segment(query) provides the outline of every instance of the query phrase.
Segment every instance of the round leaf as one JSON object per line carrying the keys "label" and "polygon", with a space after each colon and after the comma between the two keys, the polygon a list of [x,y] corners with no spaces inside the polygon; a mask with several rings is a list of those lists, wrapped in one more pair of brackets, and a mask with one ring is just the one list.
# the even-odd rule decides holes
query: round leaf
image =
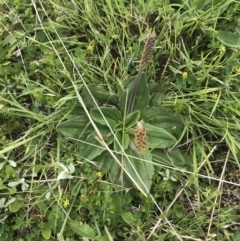
{"label": "round leaf", "polygon": [[16,199],[14,202],[9,205],[9,210],[12,212],[16,212],[22,207],[23,201],[23,200]]}
{"label": "round leaf", "polygon": [[51,229],[46,227],[45,227],[41,230],[42,236],[45,237],[43,238],[47,240],[50,239],[51,235]]}

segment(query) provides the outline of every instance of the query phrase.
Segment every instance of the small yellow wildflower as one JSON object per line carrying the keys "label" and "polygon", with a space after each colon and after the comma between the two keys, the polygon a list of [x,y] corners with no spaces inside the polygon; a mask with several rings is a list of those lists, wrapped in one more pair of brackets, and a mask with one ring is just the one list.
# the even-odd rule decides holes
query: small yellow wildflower
{"label": "small yellow wildflower", "polygon": [[205,99],[205,95],[203,94],[201,95],[200,96],[201,101],[202,100]]}
{"label": "small yellow wildflower", "polygon": [[188,72],[184,71],[182,73],[182,77],[185,78],[189,77],[188,76]]}
{"label": "small yellow wildflower", "polygon": [[214,92],[210,94],[210,97],[215,100],[218,98],[218,94]]}
{"label": "small yellow wildflower", "polygon": [[125,29],[127,26],[127,24],[126,23],[122,23],[122,27]]}
{"label": "small yellow wildflower", "polygon": [[103,175],[102,172],[98,171],[96,174],[98,178],[102,178]]}
{"label": "small yellow wildflower", "polygon": [[223,45],[221,45],[220,48],[220,52],[222,52],[222,53],[226,51],[226,47]]}
{"label": "small yellow wildflower", "polygon": [[207,206],[206,209],[207,213],[208,212],[211,210],[211,206]]}
{"label": "small yellow wildflower", "polygon": [[206,198],[211,194],[211,189],[206,188],[204,194]]}
{"label": "small yellow wildflower", "polygon": [[240,74],[240,67],[239,67],[236,72],[239,74]]}
{"label": "small yellow wildflower", "polygon": [[67,198],[63,201],[63,205],[65,209],[68,205],[69,206],[70,203],[68,199]]}
{"label": "small yellow wildflower", "polygon": [[87,47],[87,50],[90,52],[94,51],[93,50],[93,45],[89,44]]}
{"label": "small yellow wildflower", "polygon": [[129,46],[128,50],[131,52],[133,48],[130,46]]}
{"label": "small yellow wildflower", "polygon": [[120,36],[118,34],[114,34],[113,33],[112,38],[116,39]]}
{"label": "small yellow wildflower", "polygon": [[176,126],[174,126],[173,125],[172,130],[176,130]]}

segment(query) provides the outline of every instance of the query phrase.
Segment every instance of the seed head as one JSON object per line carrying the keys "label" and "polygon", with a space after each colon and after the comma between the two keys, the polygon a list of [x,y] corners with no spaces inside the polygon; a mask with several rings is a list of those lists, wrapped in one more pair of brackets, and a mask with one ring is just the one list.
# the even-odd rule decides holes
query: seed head
{"label": "seed head", "polygon": [[154,45],[155,42],[157,37],[155,35],[151,35],[153,36],[150,36],[147,40],[145,45],[144,48],[141,58],[140,63],[140,68],[146,68],[152,56],[153,49]]}
{"label": "seed head", "polygon": [[142,123],[143,122],[138,122],[135,131],[134,135],[135,139],[135,145],[137,149],[138,152],[140,153],[144,152],[147,148],[147,140],[146,131]]}

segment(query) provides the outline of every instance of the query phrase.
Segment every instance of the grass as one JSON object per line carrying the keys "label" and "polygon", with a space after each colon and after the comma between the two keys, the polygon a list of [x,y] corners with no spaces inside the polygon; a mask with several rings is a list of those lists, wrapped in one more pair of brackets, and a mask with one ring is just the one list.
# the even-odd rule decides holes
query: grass
{"label": "grass", "polygon": [[[233,0],[183,1],[122,1],[118,0],[112,1],[67,1],[63,0],[45,1],[16,0],[1,2],[0,29],[0,192],[0,240],[59,240],[63,241],[86,240],[164,240],[168,241],[183,240],[240,240],[239,223],[239,130],[240,122],[239,81],[240,71],[239,58],[240,36],[239,2]],[[151,59],[143,64],[145,57],[144,47],[150,36],[156,36]],[[137,89],[135,83],[140,79]]]}

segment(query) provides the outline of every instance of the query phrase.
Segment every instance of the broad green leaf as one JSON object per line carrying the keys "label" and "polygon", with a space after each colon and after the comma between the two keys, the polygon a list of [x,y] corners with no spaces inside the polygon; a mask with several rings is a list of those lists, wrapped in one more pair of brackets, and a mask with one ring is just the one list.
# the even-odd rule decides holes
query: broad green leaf
{"label": "broad green leaf", "polygon": [[[118,102],[118,97],[114,94],[110,94],[108,90],[105,88],[101,86],[92,85],[88,85],[88,88],[96,102],[97,102],[98,106],[109,103],[109,104],[114,105],[116,106]],[[93,108],[95,105],[95,104],[91,96],[86,88],[85,86],[82,92],[82,97],[84,100],[85,105],[89,108]]]}
{"label": "broad green leaf", "polygon": [[16,167],[17,166],[16,162],[12,160],[8,160],[8,162],[12,167]]}
{"label": "broad green leaf", "polygon": [[171,132],[173,127],[177,130],[175,131],[181,131],[183,128],[183,123],[181,119],[177,116],[170,112],[170,110],[162,107],[150,107],[145,111],[141,117],[144,121],[146,123],[159,127],[164,128],[166,131]]}
{"label": "broad green leaf", "polygon": [[87,224],[81,224],[77,221],[73,220],[69,220],[68,223],[69,227],[71,228],[73,232],[82,237],[88,238],[90,239],[94,239],[95,235],[95,233],[93,229]]}
{"label": "broad green leaf", "polygon": [[9,187],[13,187],[18,185],[22,182],[18,181],[11,181],[13,182],[9,182],[8,185]]}
{"label": "broad green leaf", "polygon": [[109,208],[110,213],[111,225],[112,227],[116,227],[119,221],[120,215],[122,211],[122,206],[121,197],[120,199],[119,195],[115,194],[110,197],[112,198]]}
{"label": "broad green leaf", "polygon": [[[114,150],[118,152],[122,152],[122,150],[118,143],[119,142],[122,147],[124,150],[128,148],[130,139],[129,136],[129,134],[127,133],[122,134],[122,132],[116,132],[115,135],[117,138],[117,140],[114,138]],[[118,142],[116,141],[118,140]]]}
{"label": "broad green leaf", "polygon": [[159,83],[153,82],[150,82],[149,86],[151,95],[152,96],[150,102],[149,106],[157,106],[155,107],[161,106],[163,100],[165,96],[166,90],[166,84],[164,80],[160,80],[163,82]]}
{"label": "broad green leaf", "polygon": [[163,100],[165,96],[165,93],[161,93],[158,92],[154,93],[152,98],[151,99],[150,106],[157,106],[155,107],[161,106]]}
{"label": "broad green leaf", "polygon": [[[132,112],[136,110],[138,110],[142,112],[146,110],[149,104],[150,98],[150,93],[147,79],[145,73],[143,73],[137,90],[136,91],[136,96]],[[125,113],[125,110],[127,110],[129,105],[129,102],[130,98],[134,91],[134,86],[136,79],[135,80],[129,83],[128,86],[122,93],[119,100],[119,107],[122,113]]]}
{"label": "broad green leaf", "polygon": [[[96,134],[95,132],[89,135],[88,136],[82,146],[80,156],[88,160],[94,160],[94,158],[98,156],[103,152],[105,151],[105,149],[99,142],[96,138]],[[109,146],[113,141],[114,140],[113,136],[109,136],[105,141]],[[105,131],[102,131],[101,133],[103,136],[106,132],[106,129]]]}
{"label": "broad green leaf", "polygon": [[119,122],[114,128],[113,130],[116,132],[121,131],[123,131],[123,122]]}
{"label": "broad green leaf", "polygon": [[106,151],[101,154],[97,159],[96,157],[96,162],[100,163],[100,169],[103,174],[108,173],[109,176],[112,182],[115,182],[119,176],[120,166],[118,164],[107,151]]}
{"label": "broad green leaf", "polygon": [[57,128],[57,131],[61,134],[66,137],[76,138],[76,139],[91,132],[94,129],[92,127],[91,129],[91,131],[87,131],[87,127],[91,127],[89,124],[89,120],[81,116],[82,117],[78,116],[80,117],[76,117],[73,119],[62,122]]}
{"label": "broad green leaf", "polygon": [[[129,147],[126,154],[130,154],[129,159],[131,163],[129,163],[129,162],[125,156],[123,156],[124,168],[125,166],[126,170],[134,180],[137,184],[136,187],[146,194],[148,194],[152,184],[152,177],[154,173],[154,166],[152,162],[152,156],[150,152],[146,151],[144,154],[144,156],[140,156],[134,151]],[[140,157],[145,160],[140,160],[133,157],[141,158]],[[126,183],[130,182],[129,181],[128,179]]]}
{"label": "broad green leaf", "polygon": [[14,169],[11,167],[13,166],[7,165],[5,168],[6,177],[8,178],[12,176],[13,177],[16,175]]}
{"label": "broad green leaf", "polygon": [[7,207],[12,203],[16,201],[16,198],[12,198],[10,199],[5,203],[5,207]]}
{"label": "broad green leaf", "polygon": [[129,129],[136,125],[139,120],[140,116],[140,112],[141,111],[137,110],[133,112],[132,112],[125,117],[124,123],[124,127],[127,129]]}
{"label": "broad green leaf", "polygon": [[42,237],[43,235],[44,239],[48,240],[49,238],[50,240],[51,234],[51,229],[46,227],[45,226],[42,230],[41,228]]}
{"label": "broad green leaf", "polygon": [[133,112],[132,112],[126,116],[124,120],[120,122],[114,127],[114,131],[121,131],[128,130],[134,126],[136,125],[139,120],[140,116],[140,111],[138,110]]}
{"label": "broad green leaf", "polygon": [[63,237],[62,233],[58,233],[57,236],[57,237],[59,241],[65,241],[64,237]]}
{"label": "broad green leaf", "polygon": [[121,150],[121,148],[118,143],[119,142],[121,146],[122,141],[123,143],[122,138],[122,132],[118,131],[119,132],[115,132],[116,140],[114,137],[114,150],[118,152],[122,151]]}
{"label": "broad green leaf", "polygon": [[[117,108],[105,107],[100,107],[102,114],[100,112],[98,108],[92,108],[90,112],[91,116],[95,122],[99,123],[99,124],[107,126],[107,121],[111,128],[113,128],[117,125],[118,122],[122,120],[122,116],[121,112],[116,109]],[[104,118],[105,116],[105,120]]]}
{"label": "broad green leaf", "polygon": [[100,163],[100,169],[103,174],[107,173],[109,170],[114,169],[117,173],[118,171],[115,170],[118,170],[119,168],[116,169],[114,168],[115,164],[119,167],[117,163],[113,160],[112,156],[106,151],[104,152],[100,155],[98,157],[96,161],[96,162]]}
{"label": "broad green leaf", "polygon": [[12,212],[16,212],[21,208],[23,204],[23,200],[18,199],[17,198],[14,202],[9,205],[9,210]]}
{"label": "broad green leaf", "polygon": [[147,78],[145,73],[144,72],[141,78],[140,83],[138,87],[135,101],[134,106],[132,112],[136,110],[140,110],[141,112],[145,111],[148,107],[150,100],[150,94],[148,82]]}
{"label": "broad green leaf", "polygon": [[6,163],[7,162],[1,162],[0,165],[0,171]]}
{"label": "broad green leaf", "polygon": [[131,212],[122,212],[121,215],[122,219],[129,225],[131,226],[136,220],[132,214]]}
{"label": "broad green leaf", "polygon": [[91,126],[88,118],[85,112],[82,108],[75,108],[72,112],[67,118],[69,119],[67,120],[62,122],[58,125],[57,130],[59,133],[67,137],[76,138],[78,138],[82,136],[82,135],[86,135],[92,132],[93,130],[92,126]]}
{"label": "broad green leaf", "polygon": [[102,236],[98,239],[96,240],[99,241],[106,241],[115,240],[113,238],[111,239],[109,238],[107,234],[106,234]]}
{"label": "broad green leaf", "polygon": [[153,160],[161,164],[167,165],[171,165],[179,167],[183,166],[184,163],[185,165],[185,159],[183,155],[182,154],[179,149],[175,148],[170,151],[167,152],[163,150],[159,149],[155,149],[151,152],[153,157]]}
{"label": "broad green leaf", "polygon": [[235,33],[224,31],[219,31],[217,34],[217,38],[225,45],[230,47],[239,48],[240,46],[240,35],[235,34]]}
{"label": "broad green leaf", "polygon": [[3,181],[0,181],[0,190],[6,189],[7,188],[3,183]]}
{"label": "broad green leaf", "polygon": [[164,129],[146,123],[144,126],[146,130],[147,135],[147,139],[148,147],[151,148],[166,148],[172,146],[176,143],[176,138]]}
{"label": "broad green leaf", "polygon": [[15,187],[7,188],[10,195],[11,194],[12,195],[16,193],[17,191],[16,187],[14,186]]}

